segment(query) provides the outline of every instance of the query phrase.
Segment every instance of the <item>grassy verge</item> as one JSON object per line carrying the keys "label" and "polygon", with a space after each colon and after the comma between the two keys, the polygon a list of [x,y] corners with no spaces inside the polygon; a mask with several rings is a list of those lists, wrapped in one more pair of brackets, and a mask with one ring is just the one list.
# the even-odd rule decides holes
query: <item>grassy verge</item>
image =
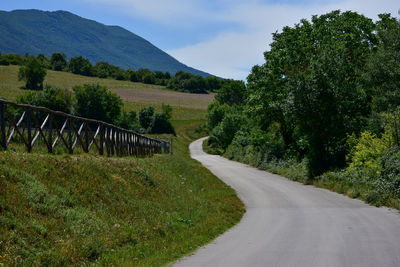
{"label": "grassy verge", "polygon": [[[239,221],[244,211],[242,204],[233,191],[187,155],[189,139],[175,138],[173,155],[157,155],[152,158],[139,159],[133,158],[107,158],[91,155],[53,155],[34,153],[0,152],[0,161],[0,263],[7,265],[19,264],[24,265],[80,265],[90,263],[98,263],[102,265],[133,266],[159,266],[173,261],[215,238]],[[193,125],[177,133],[188,138],[196,137],[196,133],[187,129],[193,129]]]}
{"label": "grassy verge", "polygon": [[[238,153],[226,153],[222,155],[230,159],[244,163],[272,173],[280,175],[294,181],[330,190],[347,196],[353,198],[361,199],[367,203],[376,206],[386,206],[400,210],[400,199],[385,195],[379,187],[379,183],[378,185],[372,182],[367,179],[362,181],[352,175],[344,170],[333,171],[325,173],[318,177],[311,179],[307,176],[306,160],[300,162],[294,159],[287,159],[275,160],[266,162],[261,160],[262,156],[257,154],[245,155],[239,151]],[[203,143],[203,148],[207,153],[214,154],[221,154],[221,152],[207,145],[207,141]]]}
{"label": "grassy verge", "polygon": [[[22,145],[14,145],[7,151],[0,152],[0,265],[22,265],[77,266],[97,264],[108,266],[158,266],[170,263],[206,244],[238,222],[244,213],[244,207],[232,189],[223,183],[197,162],[189,157],[188,146],[191,141],[206,134],[200,126],[203,124],[207,105],[211,100],[191,97],[180,99],[181,93],[169,92],[165,88],[127,82],[86,77],[60,72],[49,71],[45,82],[67,89],[77,84],[98,82],[123,96],[127,110],[137,110],[152,103],[159,111],[162,102],[173,106],[172,121],[177,133],[174,139],[174,155],[156,155],[152,158],[114,157],[108,158],[90,154],[64,154],[62,148],[54,155],[47,154],[45,148],[38,146],[34,148],[34,153],[25,153]],[[23,83],[16,80],[18,68],[14,66],[0,66],[0,97],[13,100],[24,91],[18,89]]]}

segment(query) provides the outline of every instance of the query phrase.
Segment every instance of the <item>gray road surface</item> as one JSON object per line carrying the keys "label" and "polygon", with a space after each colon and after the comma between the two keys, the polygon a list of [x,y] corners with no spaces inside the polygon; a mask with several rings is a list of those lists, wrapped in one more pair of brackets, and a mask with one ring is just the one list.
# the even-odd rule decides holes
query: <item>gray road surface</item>
{"label": "gray road surface", "polygon": [[304,185],[290,181],[282,177],[275,175],[217,156],[205,154],[202,150],[201,146],[203,138],[190,144],[190,149],[192,157],[200,162],[226,183],[236,190],[237,194],[245,204],[247,211],[240,223],[208,245],[196,251],[194,255],[184,258],[174,266],[207,266],[302,266],[306,267],[319,266],[323,267],[336,266],[374,266],[378,267],[391,266],[400,267],[400,216],[398,212],[390,209],[372,207],[362,202],[326,190]]}

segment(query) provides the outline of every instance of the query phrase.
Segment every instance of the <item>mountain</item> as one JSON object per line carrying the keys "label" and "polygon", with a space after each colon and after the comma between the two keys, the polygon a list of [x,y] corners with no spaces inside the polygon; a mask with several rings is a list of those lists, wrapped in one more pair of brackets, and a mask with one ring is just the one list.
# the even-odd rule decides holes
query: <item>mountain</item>
{"label": "mountain", "polygon": [[52,12],[36,10],[15,10],[10,12],[0,11],[0,53],[8,53],[31,54],[36,55],[41,53],[48,56],[55,52],[63,52],[69,57],[82,55],[90,60],[93,64],[100,61],[104,61],[121,67],[125,69],[131,68],[135,70],[142,68],[147,68],[152,70],[167,71],[173,74],[180,70],[205,77],[210,74],[188,67],[139,36],[119,26],[108,26],[95,21],[83,18],[66,11],[58,11]]}

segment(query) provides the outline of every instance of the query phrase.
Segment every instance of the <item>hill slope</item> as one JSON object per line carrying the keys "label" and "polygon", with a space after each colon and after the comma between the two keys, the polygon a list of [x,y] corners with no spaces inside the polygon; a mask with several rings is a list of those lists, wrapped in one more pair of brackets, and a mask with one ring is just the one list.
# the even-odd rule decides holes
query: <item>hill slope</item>
{"label": "hill slope", "polygon": [[69,57],[81,55],[88,58],[93,63],[104,61],[125,68],[131,68],[136,70],[140,68],[148,68],[152,70],[168,71],[173,74],[180,70],[203,76],[210,76],[210,74],[191,68],[181,63],[146,40],[125,29],[118,26],[107,26],[92,20],[86,19],[65,11],[50,12],[37,10],[15,10],[10,12],[0,11],[0,34],[1,38],[0,47],[0,53],[18,53],[23,54],[27,53],[36,55],[40,53],[49,56],[54,52],[63,52]]}

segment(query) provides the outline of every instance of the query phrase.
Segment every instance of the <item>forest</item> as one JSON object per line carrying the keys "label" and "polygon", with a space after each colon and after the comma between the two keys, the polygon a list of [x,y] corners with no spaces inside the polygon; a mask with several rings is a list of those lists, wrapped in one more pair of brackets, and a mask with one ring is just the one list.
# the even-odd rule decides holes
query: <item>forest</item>
{"label": "forest", "polygon": [[253,67],[247,79],[247,85],[233,83],[220,89],[215,100],[208,108],[207,125],[210,131],[207,147],[208,151],[267,170],[282,174],[303,182],[321,185],[377,205],[399,205],[400,193],[400,152],[399,147],[400,135],[400,21],[388,14],[381,14],[376,22],[356,12],[342,12],[338,10],[319,16],[313,16],[311,21],[304,19],[293,26],[287,26],[275,33],[269,50],[264,53],[265,63]]}

